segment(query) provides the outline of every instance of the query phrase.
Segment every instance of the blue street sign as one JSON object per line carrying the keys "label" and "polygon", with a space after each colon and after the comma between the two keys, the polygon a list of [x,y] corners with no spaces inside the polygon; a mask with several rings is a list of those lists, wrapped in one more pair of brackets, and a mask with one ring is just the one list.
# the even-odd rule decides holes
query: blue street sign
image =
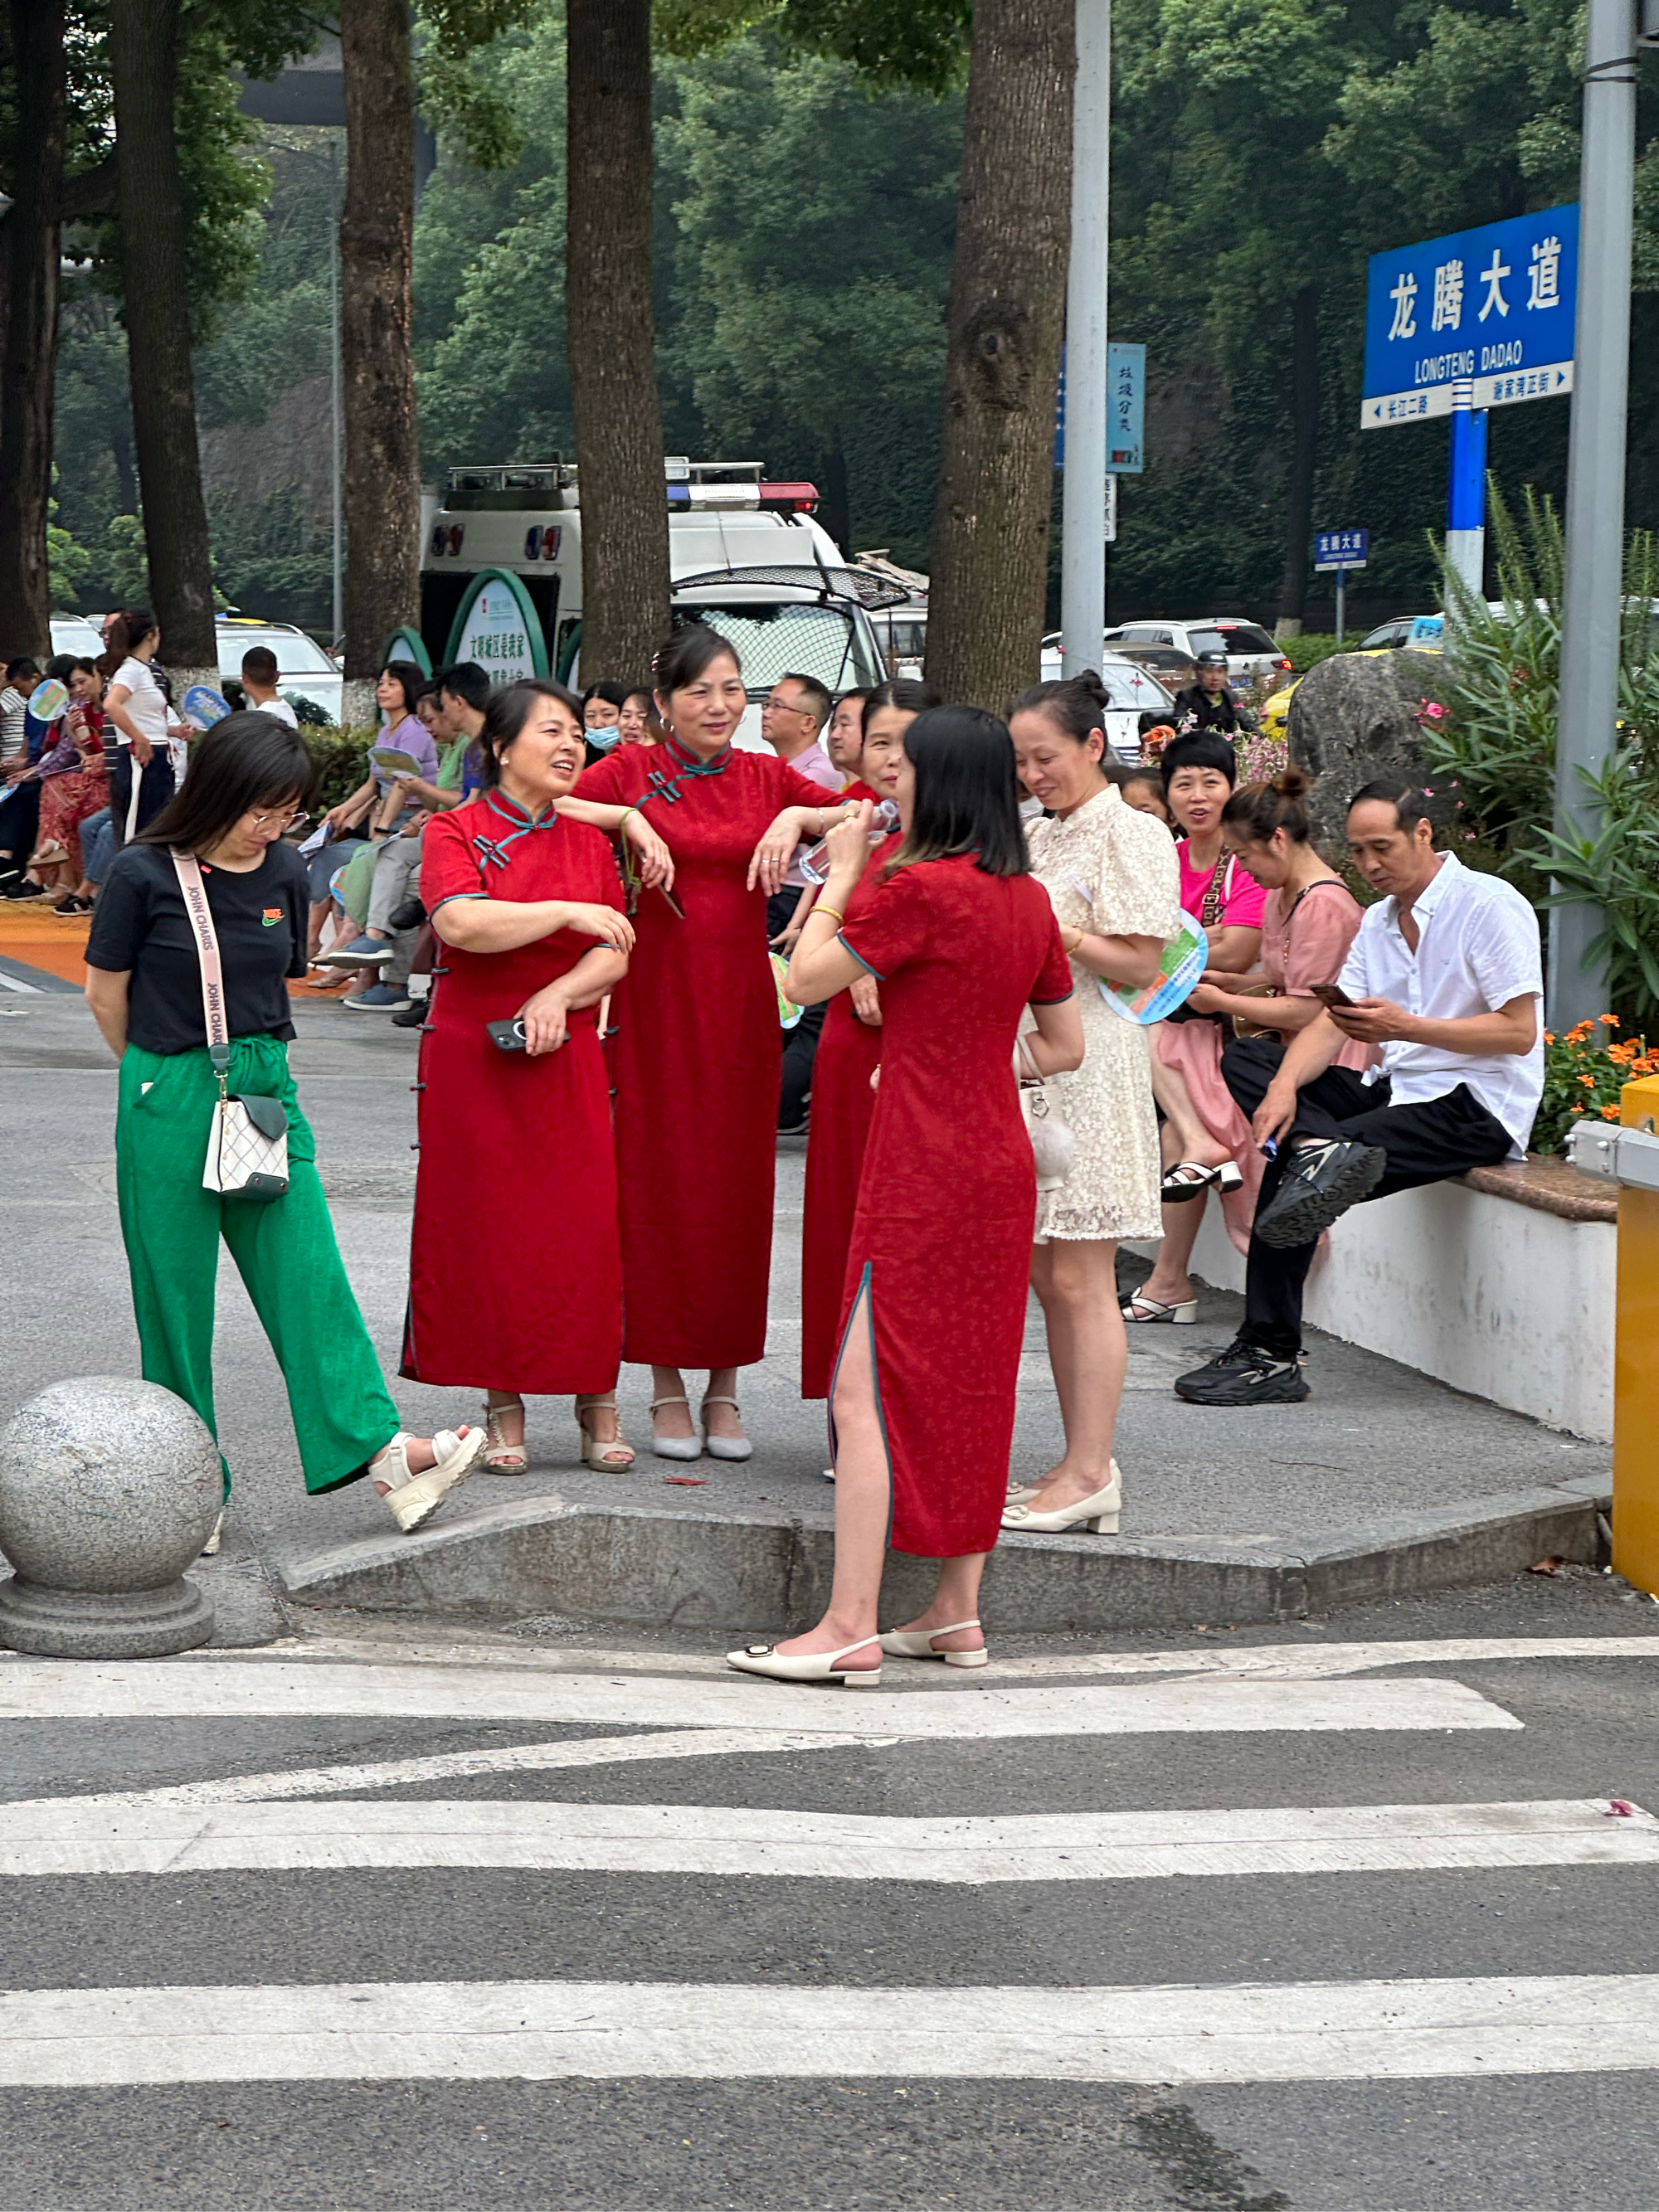
{"label": "blue street sign", "polygon": [[1106,467],[1109,474],[1139,473],[1144,471],[1144,422],[1146,349],[1144,344],[1109,343],[1109,409]]}
{"label": "blue street sign", "polygon": [[[1109,400],[1107,474],[1139,473],[1144,471],[1144,416],[1146,349],[1144,344],[1108,343],[1108,381]],[[1066,353],[1062,346],[1057,396],[1053,463],[1055,468],[1064,468],[1066,460]]]}
{"label": "blue street sign", "polygon": [[1315,533],[1315,572],[1322,573],[1352,568],[1363,568],[1367,565],[1369,549],[1369,533],[1367,530],[1323,531]]}
{"label": "blue street sign", "polygon": [[1466,403],[1475,410],[1568,393],[1572,388],[1579,210],[1576,203],[1380,253],[1369,259],[1361,428],[1369,429],[1452,412],[1455,386],[1471,386]]}

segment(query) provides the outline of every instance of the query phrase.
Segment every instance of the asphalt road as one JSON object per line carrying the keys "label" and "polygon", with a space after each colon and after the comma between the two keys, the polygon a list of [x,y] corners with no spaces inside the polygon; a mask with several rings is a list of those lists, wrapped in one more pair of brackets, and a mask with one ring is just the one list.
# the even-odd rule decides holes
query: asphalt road
{"label": "asphalt road", "polygon": [[1649,2212],[1659,2033],[1653,1882],[1659,1863],[1658,1608],[1613,1579],[1583,1573],[1269,1630],[1006,1647],[981,1676],[890,1662],[880,1692],[788,1689],[725,1675],[703,1646],[600,1652],[580,1635],[447,1643],[384,1620],[323,1638],[123,1668],[0,1658],[0,2212],[425,2212],[455,2207],[833,2212]]}

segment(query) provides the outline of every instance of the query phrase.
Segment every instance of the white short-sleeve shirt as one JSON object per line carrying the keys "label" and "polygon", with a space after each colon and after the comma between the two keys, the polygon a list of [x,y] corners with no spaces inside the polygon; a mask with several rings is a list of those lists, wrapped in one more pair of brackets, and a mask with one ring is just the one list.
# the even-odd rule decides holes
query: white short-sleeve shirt
{"label": "white short-sleeve shirt", "polygon": [[[125,703],[128,714],[157,751],[167,743],[168,718],[167,702],[149,665],[131,655],[118,667],[112,684],[126,687],[131,696]],[[131,742],[121,732],[118,739],[125,747]]]}
{"label": "white short-sleeve shirt", "polygon": [[[1446,854],[1431,881],[1413,904],[1420,939],[1414,955],[1399,928],[1395,899],[1382,899],[1365,911],[1340,980],[1349,996],[1386,999],[1429,1020],[1467,1019],[1496,1011],[1516,997],[1543,995],[1541,939],[1536,912],[1515,888],[1499,877],[1466,870],[1454,854]],[[1419,1103],[1445,1096],[1461,1082],[1511,1134],[1511,1158],[1523,1156],[1544,1085],[1541,1021],[1527,1054],[1471,1055],[1404,1042],[1388,1042],[1376,1075],[1389,1079],[1391,1104]]]}

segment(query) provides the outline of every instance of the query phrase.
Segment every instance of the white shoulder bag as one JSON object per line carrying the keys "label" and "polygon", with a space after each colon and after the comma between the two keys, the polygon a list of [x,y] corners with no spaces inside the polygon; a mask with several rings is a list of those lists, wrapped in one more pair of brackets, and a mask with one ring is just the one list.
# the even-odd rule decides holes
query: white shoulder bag
{"label": "white shoulder bag", "polygon": [[194,856],[173,848],[171,856],[198,944],[205,1028],[210,1060],[219,1084],[203,1176],[203,1187],[222,1195],[265,1202],[281,1198],[289,1190],[287,1117],[281,1099],[261,1096],[230,1097],[227,1090],[230,1054],[219,948],[198,863]]}
{"label": "white shoulder bag", "polygon": [[1022,1110],[1031,1141],[1039,1194],[1054,1189],[1067,1178],[1073,1166],[1075,1145],[1074,1133],[1058,1114],[1023,1036],[1017,1038],[1013,1061]]}

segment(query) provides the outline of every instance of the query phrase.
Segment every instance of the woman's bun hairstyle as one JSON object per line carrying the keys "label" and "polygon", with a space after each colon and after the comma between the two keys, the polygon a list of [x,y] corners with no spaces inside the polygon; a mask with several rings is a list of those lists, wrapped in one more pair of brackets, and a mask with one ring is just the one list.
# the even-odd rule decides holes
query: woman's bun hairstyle
{"label": "woman's bun hairstyle", "polygon": [[1029,711],[1041,714],[1079,744],[1085,741],[1094,730],[1101,730],[1110,702],[1100,673],[1088,668],[1072,678],[1041,682],[1025,690],[1014,702],[1010,714]]}
{"label": "woman's bun hairstyle", "polygon": [[1282,828],[1293,843],[1307,843],[1311,830],[1304,801],[1312,781],[1300,767],[1289,763],[1269,781],[1255,783],[1235,791],[1224,806],[1221,822],[1250,843],[1268,844],[1275,832]]}

